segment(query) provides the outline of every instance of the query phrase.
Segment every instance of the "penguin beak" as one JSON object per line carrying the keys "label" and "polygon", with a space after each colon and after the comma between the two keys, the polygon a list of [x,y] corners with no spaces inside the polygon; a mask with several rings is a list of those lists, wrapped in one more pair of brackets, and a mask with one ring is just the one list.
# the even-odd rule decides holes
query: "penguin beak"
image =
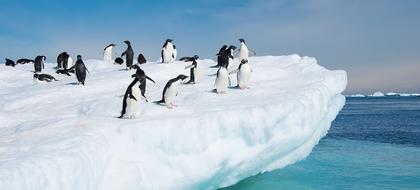
{"label": "penguin beak", "polygon": [[155,83],[155,81],[146,75],[146,78],[154,83]]}

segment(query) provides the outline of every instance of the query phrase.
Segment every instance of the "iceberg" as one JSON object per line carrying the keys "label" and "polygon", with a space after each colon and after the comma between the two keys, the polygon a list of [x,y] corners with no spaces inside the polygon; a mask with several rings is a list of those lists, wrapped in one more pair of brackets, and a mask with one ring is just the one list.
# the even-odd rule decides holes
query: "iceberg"
{"label": "iceberg", "polygon": [[[232,185],[247,177],[287,166],[307,157],[319,140],[327,134],[332,122],[345,104],[345,97],[341,94],[345,89],[347,82],[346,72],[341,70],[328,70],[317,64],[316,59],[297,55],[250,57],[249,62],[252,68],[251,89],[241,90],[233,88],[223,95],[212,93],[216,70],[208,67],[216,63],[209,59],[201,60],[201,81],[196,85],[181,85],[175,102],[178,106],[171,110],[150,102],[161,98],[162,90],[167,80],[181,73],[189,75],[184,68],[189,63],[177,62],[170,64],[147,63],[141,66],[148,76],[155,80],[157,84],[147,83],[147,95],[149,102],[140,102],[141,116],[135,119],[117,119],[121,110],[122,97],[134,71],[121,71],[121,66],[109,64],[99,60],[84,60],[91,73],[87,77],[85,86],[74,85],[75,76],[54,75],[60,81],[49,83],[33,83],[32,78],[33,65],[19,65],[15,67],[0,67],[0,189],[14,190],[21,189],[65,190],[82,189],[215,189]],[[45,73],[54,74],[53,63],[46,64]],[[231,70],[237,68],[239,60],[235,59],[231,65]],[[231,75],[232,85],[236,85],[236,77]]]}
{"label": "iceberg", "polygon": [[383,97],[386,95],[384,94],[383,93],[378,91],[379,92],[376,92],[371,95],[368,96],[375,97]]}
{"label": "iceberg", "polygon": [[356,94],[347,96],[348,97],[367,97],[365,95],[361,94]]}

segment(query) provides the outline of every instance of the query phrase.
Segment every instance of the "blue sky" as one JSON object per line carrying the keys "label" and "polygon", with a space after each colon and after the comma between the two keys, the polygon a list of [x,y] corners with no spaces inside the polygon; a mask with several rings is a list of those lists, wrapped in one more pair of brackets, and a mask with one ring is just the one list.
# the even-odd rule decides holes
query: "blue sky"
{"label": "blue sky", "polygon": [[100,58],[103,47],[110,43],[117,43],[116,52],[120,53],[125,46],[122,41],[131,40],[136,53],[142,52],[149,60],[158,60],[159,50],[165,38],[173,38],[181,56],[197,54],[201,57],[214,59],[214,55],[223,44],[237,44],[239,36],[245,38],[249,47],[261,55],[281,55],[294,53],[316,57],[320,64],[330,69],[343,69],[348,72],[349,84],[346,93],[370,93],[378,91],[420,92],[420,27],[420,1],[414,0],[397,1],[393,0],[356,0],[350,1],[340,0],[303,0],[299,1],[261,0],[250,1],[228,0],[198,0],[126,1],[104,0],[84,1],[80,0],[64,1],[38,0],[28,1],[16,0],[2,2],[0,9],[0,60],[6,57],[14,59],[26,57],[31,58],[41,54],[46,55],[48,60],[52,62],[61,51],[68,51],[71,55],[80,54],[87,58]]}

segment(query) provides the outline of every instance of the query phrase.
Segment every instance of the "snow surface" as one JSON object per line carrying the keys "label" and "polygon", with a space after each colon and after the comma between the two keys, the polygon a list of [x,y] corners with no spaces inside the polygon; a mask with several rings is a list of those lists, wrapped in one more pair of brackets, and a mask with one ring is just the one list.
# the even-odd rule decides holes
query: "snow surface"
{"label": "snow surface", "polygon": [[[346,86],[347,80],[345,71],[331,71],[319,66],[314,58],[291,55],[280,56],[250,57],[249,62],[253,70],[250,86],[248,90],[229,89],[227,94],[219,95],[212,92],[216,70],[207,67],[216,64],[213,60],[201,60],[202,75],[200,83],[195,85],[181,85],[175,102],[178,106],[171,110],[150,102],[160,100],[163,87],[167,80],[181,73],[188,74],[188,70],[183,69],[190,63],[159,64],[149,63],[141,66],[158,84],[147,82],[147,95],[149,102],[141,102],[142,114],[138,119],[117,119],[121,110],[122,96],[131,80],[130,76],[134,71],[122,71],[122,66],[108,64],[98,60],[84,60],[91,73],[86,80],[86,86],[75,85],[75,76],[56,75],[51,68],[56,64],[47,64],[44,73],[52,74],[61,81],[49,83],[35,83],[32,79],[33,65],[19,65],[15,67],[0,67],[0,189],[12,190],[17,189],[68,190],[83,189],[213,189],[231,185],[249,176],[283,167],[306,157],[322,137],[326,135],[331,123],[346,102],[342,93]],[[235,69],[238,64],[237,58],[230,69]],[[232,83],[236,86],[236,77],[231,75]]]}

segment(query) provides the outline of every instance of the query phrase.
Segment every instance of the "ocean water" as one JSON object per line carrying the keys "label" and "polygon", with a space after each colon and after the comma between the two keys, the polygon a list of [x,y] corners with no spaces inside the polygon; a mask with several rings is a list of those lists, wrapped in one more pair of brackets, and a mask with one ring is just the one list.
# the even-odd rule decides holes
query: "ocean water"
{"label": "ocean water", "polygon": [[294,189],[409,189],[420,190],[420,97],[390,97],[372,98],[348,98],[345,106],[333,123],[328,135],[322,139],[306,159],[281,169],[250,177],[233,186],[227,187],[220,190],[271,190]]}

